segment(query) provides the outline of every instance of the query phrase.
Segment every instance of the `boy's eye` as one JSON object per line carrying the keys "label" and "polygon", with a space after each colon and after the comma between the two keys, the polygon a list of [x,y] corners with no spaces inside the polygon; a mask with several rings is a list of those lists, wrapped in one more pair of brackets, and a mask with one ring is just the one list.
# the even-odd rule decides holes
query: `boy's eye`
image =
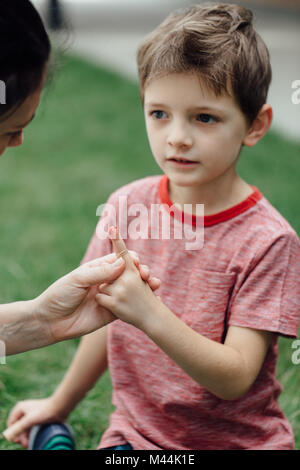
{"label": "boy's eye", "polygon": [[159,110],[155,110],[151,112],[151,116],[154,116],[154,118],[159,119],[164,119],[168,116],[167,115],[164,111]]}
{"label": "boy's eye", "polygon": [[216,118],[208,114],[202,113],[198,115],[197,116],[197,120],[204,123],[209,123],[216,122],[217,120]]}

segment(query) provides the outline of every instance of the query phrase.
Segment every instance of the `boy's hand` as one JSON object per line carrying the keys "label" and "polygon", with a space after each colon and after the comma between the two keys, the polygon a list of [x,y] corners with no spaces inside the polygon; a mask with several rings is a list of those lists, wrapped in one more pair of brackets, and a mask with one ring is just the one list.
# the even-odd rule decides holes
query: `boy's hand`
{"label": "boy's hand", "polygon": [[2,434],[7,440],[21,445],[26,449],[28,446],[30,429],[35,425],[39,424],[64,421],[67,416],[60,414],[52,397],[44,399],[28,400],[18,402],[10,412],[7,422],[8,427]]}
{"label": "boy's hand", "polygon": [[113,227],[110,231],[110,237],[112,241],[115,254],[122,257],[126,263],[126,267],[120,277],[111,283],[107,283],[99,285],[99,290],[100,294],[96,295],[96,299],[99,304],[107,309],[120,319],[133,325],[143,330],[146,323],[159,302],[159,300],[152,291],[147,283],[142,280],[140,274],[135,265],[128,251],[124,242],[120,236],[117,228]]}

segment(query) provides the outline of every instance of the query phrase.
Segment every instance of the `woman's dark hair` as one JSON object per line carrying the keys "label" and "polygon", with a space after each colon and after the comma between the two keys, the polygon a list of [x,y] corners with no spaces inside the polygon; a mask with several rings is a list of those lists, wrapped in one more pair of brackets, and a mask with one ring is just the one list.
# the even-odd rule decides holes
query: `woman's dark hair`
{"label": "woman's dark hair", "polygon": [[41,84],[45,68],[49,60],[51,49],[50,41],[40,16],[32,4],[29,0],[0,0],[0,78],[5,84],[6,97],[5,98],[6,104],[0,104],[0,116],[15,110],[33,93],[38,89]]}

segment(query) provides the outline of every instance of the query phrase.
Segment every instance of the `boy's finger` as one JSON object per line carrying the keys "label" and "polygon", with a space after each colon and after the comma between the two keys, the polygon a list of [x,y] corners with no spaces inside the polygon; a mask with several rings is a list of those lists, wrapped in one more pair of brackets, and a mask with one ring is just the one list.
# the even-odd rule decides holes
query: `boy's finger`
{"label": "boy's finger", "polygon": [[[128,251],[133,259],[136,265],[138,266],[140,262],[139,256],[135,251],[129,250]],[[116,256],[115,253],[114,254],[113,252],[114,256]]]}
{"label": "boy's finger", "polygon": [[160,279],[153,277],[151,278],[149,278],[148,283],[150,287],[153,291],[158,289],[160,287],[161,283]]}
{"label": "boy's finger", "polygon": [[23,432],[28,429],[31,425],[31,424],[28,419],[24,418],[23,418],[12,425],[2,432],[2,434],[8,441],[12,441]]}
{"label": "boy's finger", "polygon": [[148,282],[150,274],[150,271],[148,266],[146,265],[138,265],[137,268],[139,269],[140,275],[143,280],[144,281]]}
{"label": "boy's finger", "polygon": [[109,231],[109,235],[112,242],[114,251],[117,257],[121,257],[124,258],[128,267],[133,267],[136,269],[132,258],[125,244],[125,243],[121,237],[119,232],[118,227],[111,227]]}

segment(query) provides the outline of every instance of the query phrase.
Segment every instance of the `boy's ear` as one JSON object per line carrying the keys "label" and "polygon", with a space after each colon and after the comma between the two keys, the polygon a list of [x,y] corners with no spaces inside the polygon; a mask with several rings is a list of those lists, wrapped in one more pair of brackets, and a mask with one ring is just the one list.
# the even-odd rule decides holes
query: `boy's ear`
{"label": "boy's ear", "polygon": [[272,121],[273,115],[273,111],[271,106],[265,103],[260,110],[257,116],[252,123],[247,132],[243,140],[243,144],[250,147],[255,145],[266,133],[270,127]]}

